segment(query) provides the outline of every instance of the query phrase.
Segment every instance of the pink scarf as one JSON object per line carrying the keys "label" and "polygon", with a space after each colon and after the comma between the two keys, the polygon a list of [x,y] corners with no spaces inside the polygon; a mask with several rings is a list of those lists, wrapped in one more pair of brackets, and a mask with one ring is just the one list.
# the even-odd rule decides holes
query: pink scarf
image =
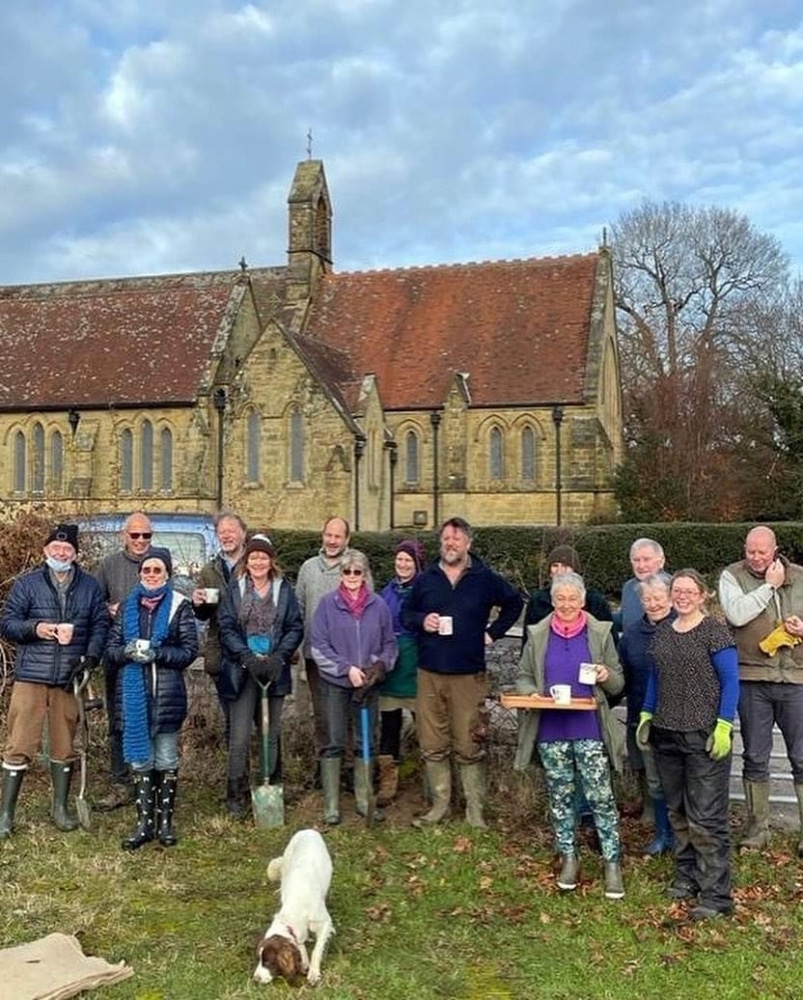
{"label": "pink scarf", "polygon": [[572,638],[578,635],[587,626],[588,615],[585,610],[581,610],[578,618],[575,622],[567,623],[560,621],[554,613],[551,615],[551,630],[558,635],[564,638]]}
{"label": "pink scarf", "polygon": [[357,619],[361,617],[370,597],[370,592],[364,582],[356,592],[348,590],[342,582],[339,588],[339,592],[345,603],[349,612]]}

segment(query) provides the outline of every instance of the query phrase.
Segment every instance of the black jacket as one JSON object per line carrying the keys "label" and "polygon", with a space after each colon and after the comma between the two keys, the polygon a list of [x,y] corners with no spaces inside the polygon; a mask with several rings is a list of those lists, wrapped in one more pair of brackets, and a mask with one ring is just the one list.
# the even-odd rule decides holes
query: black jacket
{"label": "black jacket", "polygon": [[[150,734],[178,732],[187,715],[187,694],[183,672],[198,656],[198,639],[196,622],[189,601],[174,590],[166,595],[165,600],[172,600],[168,633],[164,641],[159,645],[155,662],[141,666],[146,678]],[[112,625],[106,653],[107,661],[118,669],[126,663],[124,652],[126,642],[123,637],[124,602],[119,608]],[[151,616],[145,612],[140,615],[140,638],[150,638]],[[122,694],[123,684],[121,679],[117,689],[117,718],[122,720]]]}

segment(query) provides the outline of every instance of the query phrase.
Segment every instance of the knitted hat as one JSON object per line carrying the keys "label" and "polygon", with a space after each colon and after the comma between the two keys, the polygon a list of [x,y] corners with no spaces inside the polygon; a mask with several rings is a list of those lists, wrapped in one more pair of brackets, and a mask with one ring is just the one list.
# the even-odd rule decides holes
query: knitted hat
{"label": "knitted hat", "polygon": [[267,554],[274,560],[276,556],[276,550],[270,538],[265,533],[259,533],[252,536],[247,542],[244,553],[245,561],[251,553],[259,551]]}
{"label": "knitted hat", "polygon": [[172,576],[173,570],[172,556],[169,550],[163,547],[150,547],[146,552],[142,558],[141,565],[149,560],[154,559],[162,562],[167,572],[168,577]]}
{"label": "knitted hat", "polygon": [[45,546],[49,545],[52,541],[66,542],[70,544],[77,554],[79,549],[78,536],[78,526],[74,524],[64,523],[55,525],[50,532],[45,542]]}
{"label": "knitted hat", "polygon": [[420,542],[415,539],[404,539],[396,545],[394,552],[396,553],[403,552],[410,556],[414,561],[417,573],[423,570],[425,562],[425,556],[423,548]]}
{"label": "knitted hat", "polygon": [[553,564],[558,563],[571,567],[573,571],[579,574],[581,573],[581,563],[578,555],[576,551],[572,546],[563,544],[555,547],[549,552],[547,559],[547,565],[551,567]]}

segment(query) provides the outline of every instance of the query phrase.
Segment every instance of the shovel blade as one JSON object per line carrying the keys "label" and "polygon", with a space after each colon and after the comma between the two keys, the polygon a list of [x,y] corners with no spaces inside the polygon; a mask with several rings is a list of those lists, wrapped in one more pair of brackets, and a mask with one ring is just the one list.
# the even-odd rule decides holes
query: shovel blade
{"label": "shovel blade", "polygon": [[252,803],[255,825],[259,828],[264,829],[280,827],[284,825],[284,804],[283,787],[279,785],[270,785],[264,784],[252,789]]}
{"label": "shovel blade", "polygon": [[91,811],[87,800],[79,797],[76,801],[76,812],[81,828],[87,831],[91,830]]}

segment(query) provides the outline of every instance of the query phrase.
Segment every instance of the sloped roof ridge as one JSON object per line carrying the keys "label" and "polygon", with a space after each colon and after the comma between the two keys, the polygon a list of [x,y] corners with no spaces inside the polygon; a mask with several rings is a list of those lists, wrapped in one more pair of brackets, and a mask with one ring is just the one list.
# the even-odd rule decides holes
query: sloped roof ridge
{"label": "sloped roof ridge", "polygon": [[459,262],[432,264],[410,265],[398,267],[376,268],[354,271],[338,271],[332,272],[332,277],[357,277],[361,275],[405,273],[442,271],[468,270],[473,268],[500,267],[518,265],[544,265],[567,264],[598,257],[598,250],[589,252],[566,255]]}
{"label": "sloped roof ridge", "polygon": [[258,279],[282,277],[286,270],[285,266],[268,267],[250,267],[244,272],[240,269],[186,272],[105,278],[81,279],[34,284],[0,286],[0,299],[28,299],[105,295],[121,292],[164,290],[213,284],[232,284],[246,276]]}

